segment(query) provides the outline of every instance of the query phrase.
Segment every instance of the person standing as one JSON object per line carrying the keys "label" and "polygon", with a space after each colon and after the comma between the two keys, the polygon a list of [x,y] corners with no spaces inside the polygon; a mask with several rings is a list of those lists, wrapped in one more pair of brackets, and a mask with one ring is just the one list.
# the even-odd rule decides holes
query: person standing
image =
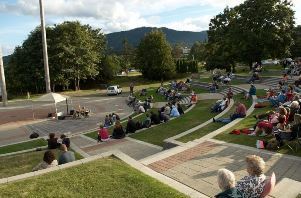
{"label": "person standing", "polygon": [[134,92],[134,83],[132,81],[130,84],[130,93],[133,94]]}

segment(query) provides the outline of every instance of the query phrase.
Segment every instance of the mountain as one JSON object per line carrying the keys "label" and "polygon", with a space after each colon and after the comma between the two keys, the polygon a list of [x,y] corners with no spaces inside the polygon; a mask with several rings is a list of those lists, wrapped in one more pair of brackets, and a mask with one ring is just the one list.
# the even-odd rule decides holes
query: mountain
{"label": "mountain", "polygon": [[175,30],[162,27],[163,28],[145,27],[139,27],[141,28],[136,28],[128,31],[124,31],[111,33],[106,35],[108,42],[108,48],[117,53],[122,51],[122,43],[124,39],[127,39],[130,44],[135,47],[139,44],[140,40],[145,36],[145,34],[150,32],[155,29],[158,29],[165,33],[167,39],[170,44],[173,45],[177,43],[184,43],[187,47],[191,47],[196,41],[206,41],[207,39],[207,31],[198,32],[184,31],[177,31]]}

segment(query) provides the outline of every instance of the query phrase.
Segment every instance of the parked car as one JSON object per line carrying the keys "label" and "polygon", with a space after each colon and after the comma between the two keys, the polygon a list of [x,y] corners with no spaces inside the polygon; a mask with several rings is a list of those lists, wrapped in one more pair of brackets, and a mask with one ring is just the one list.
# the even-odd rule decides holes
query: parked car
{"label": "parked car", "polygon": [[122,93],[122,88],[118,85],[111,85],[113,86],[109,86],[107,89],[107,95],[117,95]]}

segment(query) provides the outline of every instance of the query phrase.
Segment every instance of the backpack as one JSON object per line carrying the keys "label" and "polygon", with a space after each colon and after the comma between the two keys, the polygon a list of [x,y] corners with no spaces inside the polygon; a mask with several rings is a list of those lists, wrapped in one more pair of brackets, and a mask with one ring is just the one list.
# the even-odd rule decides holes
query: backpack
{"label": "backpack", "polygon": [[277,138],[273,138],[271,139],[267,142],[266,149],[271,150],[277,150],[279,146],[279,142],[275,139]]}
{"label": "backpack", "polygon": [[38,138],[39,136],[39,134],[35,132],[34,132],[28,137],[31,139]]}

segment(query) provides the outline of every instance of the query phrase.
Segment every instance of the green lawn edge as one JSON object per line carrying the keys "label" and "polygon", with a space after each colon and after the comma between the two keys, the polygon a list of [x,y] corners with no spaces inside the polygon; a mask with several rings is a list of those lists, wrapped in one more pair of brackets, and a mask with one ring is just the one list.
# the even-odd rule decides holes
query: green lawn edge
{"label": "green lawn edge", "polygon": [[[226,125],[225,123],[215,122],[213,122],[191,133],[177,139],[175,140],[182,142],[182,143],[186,143],[193,140],[201,138],[206,135]],[[239,102],[244,103],[247,109],[251,107],[253,101],[251,99],[247,100],[244,99],[242,94],[238,94],[233,97],[234,102]],[[236,107],[233,105],[231,109],[226,113],[222,116],[225,117],[225,118],[230,116],[234,111]],[[212,119],[214,117],[213,115]]]}
{"label": "green lawn edge", "polygon": [[[4,178],[17,175],[26,173],[31,172],[33,167],[34,167],[43,160],[43,157],[46,150],[41,150],[43,151],[35,151],[24,153],[5,156],[0,157],[0,178]],[[61,151],[57,149],[51,151],[55,152],[54,153],[57,160],[59,156]],[[83,158],[79,153],[75,152],[72,150],[75,154],[76,160],[82,159]]]}
{"label": "green lawn edge", "polygon": [[109,158],[101,159],[81,165],[68,168],[69,169],[60,170],[45,174],[37,177],[2,185],[0,185],[0,191],[1,197],[83,197],[95,197],[110,198],[114,197],[131,198],[148,198],[153,197],[176,198],[183,198],[187,196],[151,177],[146,175],[120,160],[112,157]]}
{"label": "green lawn edge", "polygon": [[33,140],[30,141],[24,142],[23,142],[15,144],[8,145],[6,146],[0,147],[0,154],[4,154],[16,152],[24,150],[34,149],[35,148],[42,147],[47,145],[47,141],[41,138]]}
{"label": "green lawn edge", "polygon": [[170,137],[174,136],[194,127],[208,120],[212,115],[217,115],[215,114],[209,114],[211,105],[216,101],[214,100],[202,100],[204,101],[199,101],[195,107],[185,114],[175,119],[169,121],[160,125],[147,129],[138,133],[132,134],[129,136],[132,138],[160,146],[164,146],[164,140]]}

